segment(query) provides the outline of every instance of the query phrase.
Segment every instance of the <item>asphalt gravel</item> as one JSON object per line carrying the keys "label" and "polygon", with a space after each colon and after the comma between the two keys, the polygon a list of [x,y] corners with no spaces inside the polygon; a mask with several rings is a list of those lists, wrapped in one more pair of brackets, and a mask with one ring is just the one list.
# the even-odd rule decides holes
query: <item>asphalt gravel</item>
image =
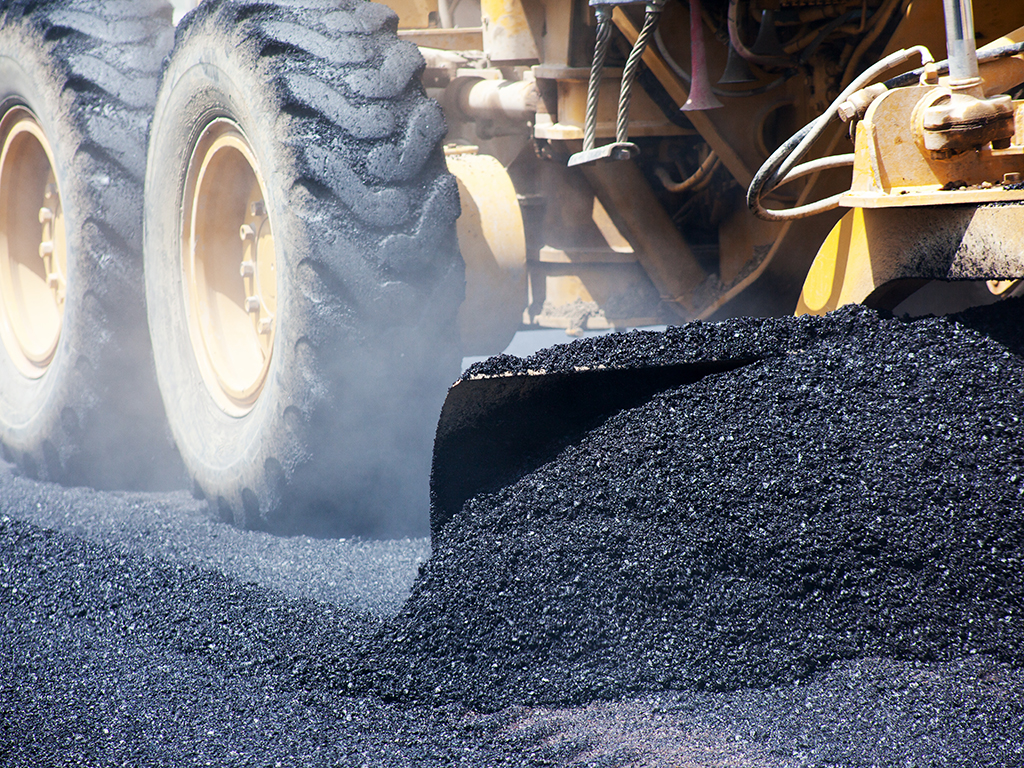
{"label": "asphalt gravel", "polygon": [[821,319],[740,320],[589,339],[527,359],[494,358],[468,373],[567,368],[616,356],[629,364],[727,357],[757,358],[747,366],[656,394],[648,403],[617,413],[505,489],[472,499],[445,527],[428,561],[428,542],[282,539],[229,528],[185,494],[109,494],[42,484],[0,470],[0,763],[10,765],[486,765],[1015,766],[1024,764],[1024,444],[1022,303],[1007,302],[955,318],[902,321],[854,307]]}

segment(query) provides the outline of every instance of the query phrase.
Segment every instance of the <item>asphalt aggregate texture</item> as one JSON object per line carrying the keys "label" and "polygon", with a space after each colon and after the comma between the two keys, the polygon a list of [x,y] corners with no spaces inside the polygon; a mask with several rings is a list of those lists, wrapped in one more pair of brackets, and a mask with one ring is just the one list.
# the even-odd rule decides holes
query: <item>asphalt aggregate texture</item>
{"label": "asphalt aggregate texture", "polygon": [[505,489],[471,499],[442,531],[431,554],[427,540],[376,541],[281,538],[225,526],[186,494],[116,494],[37,483],[0,466],[0,765],[473,765],[1016,766],[1024,764],[1024,407],[1024,305],[1010,301],[950,318],[899,320],[854,307],[820,318],[738,320],[588,339],[527,358],[494,357],[466,374],[569,369],[615,360],[625,367],[742,357],[743,367],[662,392],[607,419]]}

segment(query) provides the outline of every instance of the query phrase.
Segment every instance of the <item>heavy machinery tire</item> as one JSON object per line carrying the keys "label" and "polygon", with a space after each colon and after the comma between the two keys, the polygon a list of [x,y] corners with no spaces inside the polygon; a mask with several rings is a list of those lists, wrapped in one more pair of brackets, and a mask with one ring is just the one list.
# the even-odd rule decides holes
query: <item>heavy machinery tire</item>
{"label": "heavy machinery tire", "polygon": [[108,488],[157,487],[181,483],[184,477],[166,429],[145,328],[142,271],[142,193],[146,140],[161,63],[173,40],[170,6],[161,0],[59,1],[9,2],[0,4],[0,315],[0,433],[5,458],[20,465],[30,477]]}
{"label": "heavy machinery tire", "polygon": [[446,127],[438,104],[427,98],[419,81],[423,60],[415,46],[396,38],[397,16],[384,6],[364,2],[301,0],[279,3],[207,0],[180,22],[158,95],[149,150],[146,189],[145,271],[147,304],[159,383],[173,433],[195,488],[223,518],[245,527],[323,535],[354,534],[380,536],[427,533],[430,444],[441,402],[460,365],[456,317],[465,283],[454,227],[459,208],[456,181],[446,172],[440,145]]}

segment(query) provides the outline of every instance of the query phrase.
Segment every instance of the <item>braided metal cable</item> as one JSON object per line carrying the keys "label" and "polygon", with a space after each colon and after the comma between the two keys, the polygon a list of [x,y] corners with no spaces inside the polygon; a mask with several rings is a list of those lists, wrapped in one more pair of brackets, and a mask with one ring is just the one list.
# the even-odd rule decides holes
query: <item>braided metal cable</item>
{"label": "braided metal cable", "polygon": [[642,56],[660,20],[661,8],[649,6],[645,13],[644,24],[628,57],[623,73],[620,91],[616,132],[616,141],[620,143],[628,142],[629,111],[632,87],[639,65]]}
{"label": "braided metal cable", "polygon": [[595,6],[597,20],[596,39],[594,56],[590,72],[584,130],[583,151],[594,149],[596,139],[596,130],[598,97],[603,67],[610,41],[612,28],[610,7],[605,6]]}

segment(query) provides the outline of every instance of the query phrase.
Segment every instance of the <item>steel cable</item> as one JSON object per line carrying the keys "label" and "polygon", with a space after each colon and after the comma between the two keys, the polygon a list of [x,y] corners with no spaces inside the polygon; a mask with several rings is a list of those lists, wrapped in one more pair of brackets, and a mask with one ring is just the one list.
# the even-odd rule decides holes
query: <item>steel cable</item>
{"label": "steel cable", "polygon": [[606,6],[597,6],[595,10],[597,21],[595,51],[590,72],[584,130],[583,150],[587,151],[594,148],[596,140],[596,130],[598,98],[601,76],[611,36],[612,27],[611,12]]}
{"label": "steel cable", "polygon": [[649,6],[646,11],[643,26],[629,55],[623,72],[619,99],[616,132],[616,142],[621,143],[627,143],[628,137],[629,111],[632,87],[642,56],[645,51],[650,40],[654,33],[661,15],[661,8]]}

